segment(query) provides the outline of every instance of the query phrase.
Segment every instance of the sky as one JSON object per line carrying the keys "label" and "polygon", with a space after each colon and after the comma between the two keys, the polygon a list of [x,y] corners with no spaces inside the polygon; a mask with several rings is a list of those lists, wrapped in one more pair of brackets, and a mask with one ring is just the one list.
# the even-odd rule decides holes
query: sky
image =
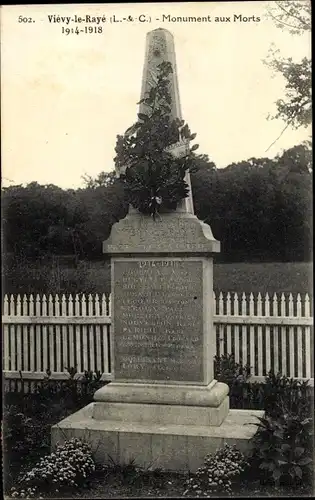
{"label": "sky", "polygon": [[[105,4],[22,5],[1,6],[1,89],[2,185],[25,184],[34,181],[44,184],[54,184],[63,188],[84,187],[83,175],[97,176],[100,172],[114,170],[116,134],[122,134],[137,118],[145,50],[146,33],[157,28],[167,28],[174,36],[182,114],[192,131],[197,133],[198,153],[208,154],[218,168],[253,157],[273,157],[282,151],[302,142],[310,136],[310,129],[287,130],[279,140],[266,152],[271,143],[278,137],[285,125],[281,120],[267,121],[267,115],[276,111],[275,101],[284,96],[284,80],[282,76],[275,76],[263,63],[273,42],[283,56],[297,60],[310,55],[310,35],[294,36],[277,28],[266,15],[267,1],[236,2]],[[58,16],[83,17],[106,17],[106,21],[98,24],[89,22],[79,24],[58,20]],[[210,16],[211,22],[191,22],[169,21],[180,16]],[[66,28],[73,29],[77,26],[96,28],[101,27],[101,33],[65,33]],[[234,21],[234,14],[246,18],[254,16],[257,21]],[[215,22],[215,17],[225,18],[230,17],[231,21]],[[131,17],[130,21],[112,22],[114,15],[116,20]]]}

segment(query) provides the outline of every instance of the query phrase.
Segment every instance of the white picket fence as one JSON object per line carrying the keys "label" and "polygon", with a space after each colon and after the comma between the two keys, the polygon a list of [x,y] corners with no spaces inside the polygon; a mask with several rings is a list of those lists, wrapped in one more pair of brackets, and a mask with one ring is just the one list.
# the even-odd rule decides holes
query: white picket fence
{"label": "white picket fence", "polygon": [[[111,321],[110,297],[97,295],[60,297],[30,296],[4,297],[2,322],[3,326],[4,379],[17,380],[22,373],[23,379],[34,380],[43,378],[48,369],[51,373],[52,378],[62,379],[67,377],[66,368],[74,367],[80,375],[86,370],[101,371],[103,380],[110,380],[112,376],[112,348],[110,327]],[[213,297],[215,307],[216,355],[233,354],[237,362],[250,365],[253,379],[261,379],[271,370],[295,378],[305,379],[314,378],[313,361],[313,320],[310,309],[310,300],[307,294],[302,298],[299,293],[294,299],[292,294],[271,297],[251,294],[242,296],[220,293],[218,297]]]}
{"label": "white picket fence", "polygon": [[305,294],[304,299],[299,293],[294,299],[291,293],[286,296],[282,293],[279,299],[276,293],[270,298],[267,292],[263,299],[260,293],[255,297],[251,292],[247,297],[243,292],[240,301],[237,294],[227,293],[224,298],[221,292],[217,301],[215,298],[216,314],[214,320],[216,327],[217,355],[233,353],[237,362],[249,365],[254,379],[263,379],[270,370],[290,377],[302,379],[309,379],[314,377],[313,357],[313,320],[311,314],[309,294]]}

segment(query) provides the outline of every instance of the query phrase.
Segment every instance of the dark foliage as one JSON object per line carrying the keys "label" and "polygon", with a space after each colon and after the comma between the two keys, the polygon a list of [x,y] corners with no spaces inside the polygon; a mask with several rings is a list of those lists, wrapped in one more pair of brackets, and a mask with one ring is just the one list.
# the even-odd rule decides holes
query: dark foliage
{"label": "dark foliage", "polygon": [[236,362],[233,354],[227,355],[215,356],[214,360],[214,364],[215,378],[219,381],[224,382],[229,385],[230,388],[232,388],[234,384],[239,382],[243,383],[247,381],[251,373],[250,365],[243,366],[242,364]]}
{"label": "dark foliage", "polygon": [[[303,144],[287,150],[275,160],[255,158],[220,169],[205,155],[196,156],[194,160],[197,170],[191,177],[196,215],[210,225],[216,239],[221,241],[220,259],[228,261],[292,261],[307,260],[311,259],[312,223],[312,194],[311,153],[308,146]],[[13,186],[2,189],[2,236],[4,288],[7,293],[17,293],[11,282],[19,280],[20,288],[19,292],[26,293],[25,286],[31,290],[27,293],[38,292],[29,284],[39,277],[39,264],[43,265],[42,280],[52,277],[44,293],[55,293],[51,289],[56,280],[57,267],[52,261],[58,256],[73,256],[73,269],[79,268],[81,259],[102,259],[102,241],[108,237],[113,223],[126,216],[128,205],[124,198],[124,187],[118,180],[109,182],[100,183],[77,191],[63,190],[55,186],[42,186],[34,182],[26,186]],[[84,270],[78,269],[77,276],[67,277],[70,286],[80,288],[80,282],[84,281]],[[36,264],[36,269],[32,271],[30,263]]]}
{"label": "dark foliage", "polygon": [[314,447],[313,434],[313,422],[310,415],[306,416],[301,412],[295,413],[284,407],[282,413],[279,412],[277,416],[273,416],[266,414],[263,418],[259,418],[258,431],[253,439],[254,449],[252,460],[252,469],[259,478],[262,483],[271,481],[277,484],[297,486],[307,483],[311,485],[313,477],[313,451]]}
{"label": "dark foliage", "polygon": [[249,383],[248,378],[250,374],[248,367],[243,367],[235,362],[233,356],[222,356],[215,359],[215,378],[228,384],[230,389],[230,408],[248,408],[265,410],[265,416],[259,419],[258,430],[252,441],[253,447],[250,463],[246,473],[251,476],[251,480],[266,484],[273,483],[277,486],[291,485],[292,487],[311,486],[313,479],[313,453],[314,449],[313,426],[313,389],[308,382],[290,378],[270,372],[263,383]]}
{"label": "dark foliage", "polygon": [[24,392],[23,387],[28,383],[22,380],[22,391],[9,392],[5,394],[4,401],[3,430],[4,476],[5,489],[9,488],[15,483],[17,476],[22,472],[24,467],[34,464],[43,456],[49,452],[50,446],[51,426],[93,401],[94,392],[105,384],[101,380],[101,373],[86,372],[82,378],[76,378],[76,373],[74,369],[69,369],[69,378],[64,381],[51,380],[49,372],[43,381],[39,381],[33,392]]}
{"label": "dark foliage", "polygon": [[252,158],[246,161],[234,163],[223,169],[216,169],[214,164],[203,158],[198,159],[198,171],[191,176],[193,194],[196,214],[201,219],[209,223],[216,238],[221,241],[221,250],[222,258],[234,261],[250,260],[297,261],[310,259],[311,255],[312,227],[311,152],[307,144],[301,144],[286,151],[273,160],[266,158]]}
{"label": "dark foliage", "polygon": [[[265,62],[273,72],[279,73],[285,78],[285,91],[283,97],[276,101],[277,112],[271,119],[282,119],[286,124],[286,129],[289,125],[294,128],[305,127],[312,123],[312,97],[311,93],[312,83],[312,69],[311,60],[308,56],[297,62],[291,58],[285,58],[280,56],[280,51],[275,49],[275,47],[270,47],[269,56]],[[306,1],[283,0],[270,3],[268,8],[270,16],[274,21],[277,27],[294,35],[300,36],[311,31],[311,1]]]}
{"label": "dark foliage", "polygon": [[265,416],[259,419],[258,430],[253,439],[253,453],[251,461],[252,473],[257,476],[262,483],[268,483],[273,482],[277,485],[291,485],[298,488],[302,485],[311,485],[313,480],[313,453],[314,449],[313,428],[313,391],[307,382],[291,379],[270,373],[264,385]]}
{"label": "dark foliage", "polygon": [[267,414],[273,417],[281,416],[286,411],[295,415],[300,415],[303,417],[311,416],[313,401],[313,390],[308,381],[304,381],[297,379],[290,378],[270,372],[268,376],[266,377],[264,387],[264,408]]}
{"label": "dark foliage", "polygon": [[276,417],[283,413],[283,408],[290,412],[295,414],[299,412],[305,416],[311,415],[313,404],[313,389],[309,382],[291,378],[270,371],[263,382],[255,382],[251,380],[251,370],[249,366],[236,363],[233,355],[223,355],[214,357],[214,375],[216,380],[226,383],[229,387],[230,407],[236,409],[250,409],[265,410],[267,415],[271,417]]}

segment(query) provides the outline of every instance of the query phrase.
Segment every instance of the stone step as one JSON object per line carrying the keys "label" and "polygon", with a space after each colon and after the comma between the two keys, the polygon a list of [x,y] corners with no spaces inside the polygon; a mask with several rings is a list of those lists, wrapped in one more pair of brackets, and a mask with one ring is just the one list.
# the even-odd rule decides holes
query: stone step
{"label": "stone step", "polygon": [[153,404],[121,403],[103,402],[105,403],[94,403],[92,418],[96,420],[108,420],[120,422],[131,422],[144,424],[159,425],[177,424],[180,425],[196,425],[209,426],[207,425],[216,426],[221,425],[229,410],[229,398],[227,396],[218,408],[205,407]]}
{"label": "stone step", "polygon": [[129,421],[105,420],[97,420],[92,418],[94,402],[83,409],[79,411],[52,427],[52,448],[58,442],[62,442],[74,436],[88,442],[94,452],[96,461],[106,464],[110,462],[110,457],[117,463],[124,464],[134,459],[136,464],[141,467],[160,468],[164,470],[185,471],[194,471],[202,465],[206,454],[213,453],[219,448],[223,447],[225,443],[236,446],[245,453],[250,449],[250,441],[257,429],[258,417],[263,416],[264,411],[240,410],[230,410],[224,422],[219,426],[189,425],[181,425],[177,424],[161,425],[150,423],[142,424]]}

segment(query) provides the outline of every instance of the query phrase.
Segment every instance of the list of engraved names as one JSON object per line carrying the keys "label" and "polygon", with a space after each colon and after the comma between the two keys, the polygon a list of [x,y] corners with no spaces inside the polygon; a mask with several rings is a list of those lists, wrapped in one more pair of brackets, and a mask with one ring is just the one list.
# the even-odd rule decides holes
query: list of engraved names
{"label": "list of engraved names", "polygon": [[125,260],[114,262],[114,338],[115,378],[145,380],[195,382],[202,381],[203,372],[202,359],[203,340],[202,336],[203,326],[202,261],[176,260]]}

